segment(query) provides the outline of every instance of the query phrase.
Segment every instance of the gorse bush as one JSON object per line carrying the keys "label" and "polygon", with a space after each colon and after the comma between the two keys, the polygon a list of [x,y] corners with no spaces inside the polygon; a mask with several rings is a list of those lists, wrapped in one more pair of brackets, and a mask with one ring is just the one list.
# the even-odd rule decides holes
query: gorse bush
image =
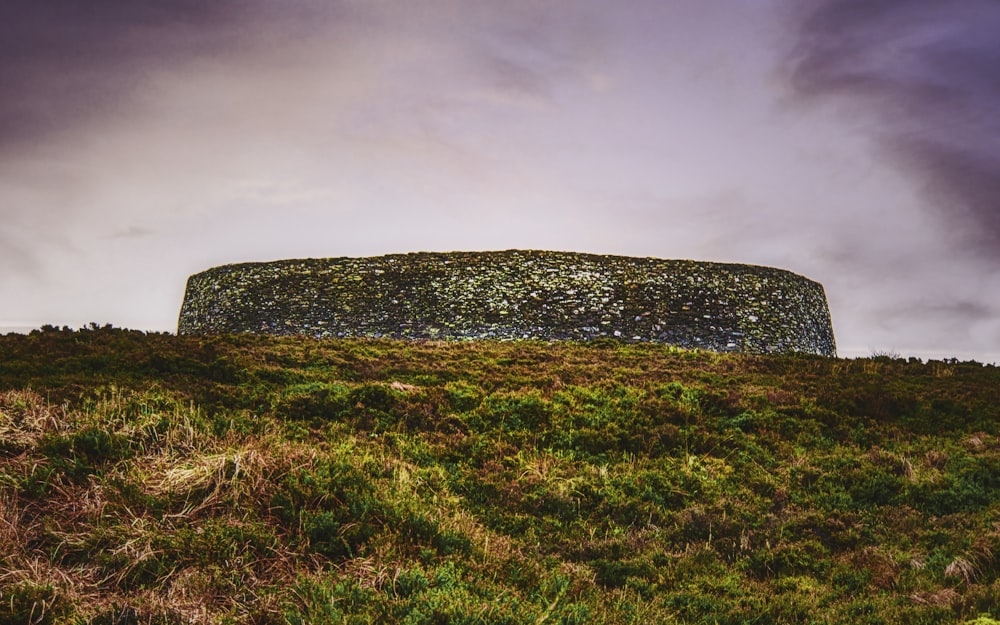
{"label": "gorse bush", "polygon": [[991,623],[1000,617],[1000,372],[977,363],[903,361],[886,356],[852,361],[806,356],[744,356],[687,351],[657,345],[344,341],[255,337],[175,337],[96,327],[78,332],[55,330],[0,338],[0,623],[446,623]]}

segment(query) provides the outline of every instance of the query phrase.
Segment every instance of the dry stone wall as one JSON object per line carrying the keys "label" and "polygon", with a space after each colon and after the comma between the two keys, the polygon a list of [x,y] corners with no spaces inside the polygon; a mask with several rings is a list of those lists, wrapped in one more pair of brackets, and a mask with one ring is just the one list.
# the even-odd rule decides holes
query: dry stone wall
{"label": "dry stone wall", "polygon": [[784,270],[758,266],[556,252],[512,250],[503,252],[421,253],[362,258],[307,259],[230,265],[213,268],[189,278],[179,321],[179,334],[256,333],[279,335],[304,334],[319,337],[385,337],[415,339],[497,339],[586,340],[604,337],[672,344],[688,348],[755,353],[794,352],[835,355],[835,344],[825,292],[820,284]]}

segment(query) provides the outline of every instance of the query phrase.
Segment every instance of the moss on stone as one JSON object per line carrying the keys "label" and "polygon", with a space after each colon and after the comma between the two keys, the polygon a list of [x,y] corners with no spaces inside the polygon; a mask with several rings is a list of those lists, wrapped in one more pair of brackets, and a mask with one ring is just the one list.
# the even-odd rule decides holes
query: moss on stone
{"label": "moss on stone", "polygon": [[228,265],[210,269],[189,278],[179,323],[179,334],[252,332],[281,335],[302,334],[324,337],[360,336],[423,339],[587,340],[601,338],[667,343],[689,348],[756,353],[795,351],[835,356],[835,345],[825,292],[820,284],[784,270],[759,266],[557,252],[512,250],[500,252],[421,253],[361,258],[307,259]]}

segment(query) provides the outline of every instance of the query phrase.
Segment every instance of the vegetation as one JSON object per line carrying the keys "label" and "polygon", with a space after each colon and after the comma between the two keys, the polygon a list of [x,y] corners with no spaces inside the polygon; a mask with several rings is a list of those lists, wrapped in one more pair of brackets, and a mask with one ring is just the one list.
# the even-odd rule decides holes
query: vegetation
{"label": "vegetation", "polygon": [[996,623],[1000,606],[1000,369],[975,363],[721,354],[609,341],[587,343],[453,342],[152,335],[97,326],[79,332],[50,328],[25,336],[0,336],[0,623],[302,623],[508,624],[657,623]]}

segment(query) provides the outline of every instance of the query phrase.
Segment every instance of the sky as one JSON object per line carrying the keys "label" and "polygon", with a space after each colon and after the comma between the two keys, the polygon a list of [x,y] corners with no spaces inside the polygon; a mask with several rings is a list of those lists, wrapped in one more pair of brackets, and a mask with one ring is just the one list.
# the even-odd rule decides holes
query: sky
{"label": "sky", "polygon": [[11,0],[0,5],[0,330],[99,323],[150,331],[175,331],[187,276],[219,264],[287,258],[361,256],[420,251],[542,249],[758,264],[787,268],[825,285],[840,355],[851,357],[876,353],[1000,362],[1000,37],[1000,4],[993,0],[436,0]]}

